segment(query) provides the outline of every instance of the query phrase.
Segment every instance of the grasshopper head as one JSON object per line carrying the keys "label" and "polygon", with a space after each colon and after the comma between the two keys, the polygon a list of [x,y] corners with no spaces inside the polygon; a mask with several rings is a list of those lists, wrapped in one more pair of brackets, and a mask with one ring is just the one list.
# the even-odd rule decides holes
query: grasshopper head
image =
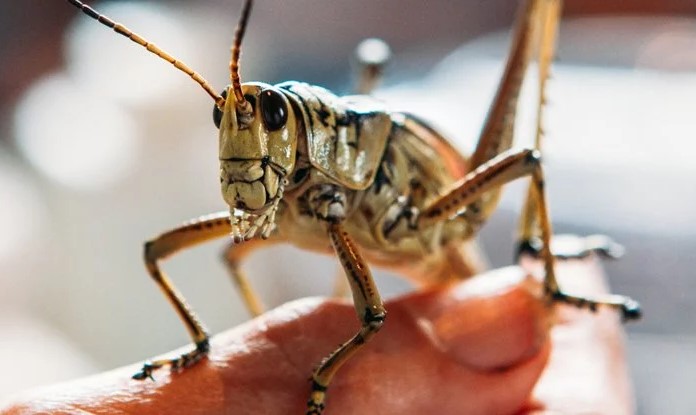
{"label": "grasshopper head", "polygon": [[213,112],[213,119],[219,130],[220,181],[223,198],[230,207],[233,213],[245,218],[248,223],[265,216],[267,220],[277,206],[282,194],[286,175],[294,169],[297,144],[297,119],[287,98],[281,91],[268,84],[258,83],[245,83],[241,87],[246,104],[241,108],[230,85],[222,95],[226,98],[223,108],[215,106]]}
{"label": "grasshopper head", "polygon": [[232,237],[236,243],[253,238],[259,230],[264,238],[269,236],[275,225],[275,214],[283,194],[287,174],[294,169],[297,144],[297,120],[288,100],[282,92],[270,85],[262,83],[240,83],[239,61],[242,42],[251,10],[253,0],[245,0],[231,50],[230,71],[230,84],[216,101],[213,112],[213,119],[219,130],[220,179],[223,197],[231,210]]}

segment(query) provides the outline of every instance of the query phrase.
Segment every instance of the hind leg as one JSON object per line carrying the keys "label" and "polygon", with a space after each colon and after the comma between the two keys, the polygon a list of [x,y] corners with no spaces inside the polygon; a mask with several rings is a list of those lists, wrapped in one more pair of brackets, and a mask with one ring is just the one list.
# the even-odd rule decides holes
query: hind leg
{"label": "hind leg", "polygon": [[[461,213],[462,210],[468,210],[472,203],[480,200],[491,191],[513,180],[527,176],[531,176],[540,232],[541,236],[541,257],[544,262],[544,290],[546,298],[552,302],[563,302],[593,310],[602,305],[619,309],[625,319],[636,319],[640,317],[640,310],[637,302],[627,297],[612,295],[594,298],[578,296],[567,293],[560,288],[555,275],[554,263],[555,259],[550,248],[552,229],[546,202],[543,174],[539,152],[535,150],[526,150],[514,151],[510,150],[484,164],[453,185],[447,193],[417,215],[414,225],[418,230],[449,219]],[[467,218],[478,224],[485,222],[487,216],[485,212],[478,210],[468,212]]]}

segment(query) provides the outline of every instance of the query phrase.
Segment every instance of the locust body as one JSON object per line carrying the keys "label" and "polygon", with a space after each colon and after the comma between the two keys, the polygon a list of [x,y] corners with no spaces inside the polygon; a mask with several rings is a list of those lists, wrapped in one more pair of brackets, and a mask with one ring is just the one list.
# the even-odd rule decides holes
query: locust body
{"label": "locust body", "polygon": [[[508,62],[474,153],[464,156],[426,123],[409,114],[392,111],[368,95],[339,97],[324,88],[294,81],[273,85],[257,82],[241,83],[239,75],[240,47],[252,3],[246,0],[233,45],[230,72],[231,83],[219,96],[200,75],[123,26],[112,21],[77,0],[67,0],[89,15],[168,61],[195,80],[214,99],[213,118],[218,131],[221,193],[230,210],[198,218],[145,243],[145,260],[148,272],[173,304],[197,347],[180,357],[148,363],[133,377],[142,380],[164,365],[180,370],[204,357],[209,348],[207,331],[160,268],[159,261],[178,251],[206,241],[232,235],[224,257],[252,315],[264,311],[240,265],[250,251],[280,242],[293,244],[301,248],[336,255],[344,269],[362,328],[332,353],[314,370],[307,414],[320,414],[324,409],[327,387],[343,363],[375,335],[385,322],[386,311],[369,269],[369,263],[395,268],[422,285],[470,276],[479,269],[471,259],[474,237],[496,206],[501,186],[520,177],[531,179],[519,233],[520,251],[537,255],[544,261],[544,298],[549,302],[564,302],[594,310],[601,305],[620,309],[626,319],[639,317],[638,304],[626,297],[586,298],[563,292],[555,278],[551,245],[551,225],[546,205],[543,171],[540,162],[540,126],[534,148],[512,150],[516,103],[527,66],[534,56],[539,62],[540,88],[539,120],[543,106],[544,87],[551,61],[560,7],[558,0],[530,0],[521,4]],[[583,255],[596,248],[610,253],[610,243],[584,245],[574,254]],[[374,79],[364,79],[361,85],[374,85]]]}
{"label": "locust body", "polygon": [[[255,83],[242,86],[245,96],[256,105],[263,106],[261,96],[284,95],[282,112],[290,113],[280,134],[258,125],[249,126],[250,131],[264,131],[253,140],[239,139],[238,127],[225,123],[236,119],[221,117],[220,150],[222,195],[232,208],[233,227],[239,241],[252,239],[263,231],[253,223],[261,219],[266,224],[270,215],[274,217],[274,231],[264,236],[289,242],[302,248],[322,252],[327,251],[325,221],[341,220],[369,262],[404,269],[419,269],[428,264],[428,273],[412,272],[410,276],[425,283],[437,278],[431,265],[443,265],[442,247],[469,239],[477,230],[463,218],[419,228],[413,226],[414,215],[441,196],[442,192],[465,174],[467,162],[444,138],[423,122],[407,114],[387,111],[381,102],[366,96],[338,97],[323,88],[296,82],[290,82],[273,86]],[[264,116],[253,117],[263,124]],[[234,140],[228,137],[235,131]],[[253,177],[253,181],[243,179]]]}

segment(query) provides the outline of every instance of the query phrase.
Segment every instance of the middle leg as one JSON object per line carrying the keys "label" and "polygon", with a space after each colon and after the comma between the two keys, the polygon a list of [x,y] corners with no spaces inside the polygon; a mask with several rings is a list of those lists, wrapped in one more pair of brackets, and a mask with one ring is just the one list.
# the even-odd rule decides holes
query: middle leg
{"label": "middle leg", "polygon": [[269,246],[280,241],[275,238],[267,239],[253,239],[245,241],[242,243],[229,242],[222,254],[222,258],[225,264],[229,274],[236,286],[250,315],[254,317],[261,315],[265,310],[263,303],[251,285],[246,274],[241,266],[241,262],[245,258],[253,251],[262,246],[265,247]]}
{"label": "middle leg", "polygon": [[329,384],[340,367],[372,338],[383,325],[386,314],[382,301],[367,264],[360,254],[356,246],[340,223],[329,223],[328,228],[332,245],[346,274],[353,296],[354,307],[361,322],[361,328],[351,339],[341,345],[326,358],[314,372],[312,378],[312,389],[307,409],[307,415],[320,415],[323,411],[326,392]]}

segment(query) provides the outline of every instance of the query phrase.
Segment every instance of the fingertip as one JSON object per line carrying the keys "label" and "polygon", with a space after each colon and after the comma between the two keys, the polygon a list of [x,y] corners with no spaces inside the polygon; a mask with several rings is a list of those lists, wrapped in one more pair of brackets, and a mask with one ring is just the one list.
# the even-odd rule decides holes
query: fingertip
{"label": "fingertip", "polygon": [[420,316],[415,316],[439,348],[450,355],[452,359],[461,364],[479,370],[495,370],[511,366],[538,353],[547,336],[549,325],[549,313],[538,294],[538,283],[518,267],[511,267],[478,276],[471,280],[462,282],[417,300]]}
{"label": "fingertip", "polygon": [[438,318],[434,322],[435,332],[447,351],[451,354],[454,359],[465,365],[481,369],[493,369],[510,366],[535,354],[546,336],[546,324],[542,307],[537,300],[518,287],[496,297],[470,300],[452,307],[451,312]]}

